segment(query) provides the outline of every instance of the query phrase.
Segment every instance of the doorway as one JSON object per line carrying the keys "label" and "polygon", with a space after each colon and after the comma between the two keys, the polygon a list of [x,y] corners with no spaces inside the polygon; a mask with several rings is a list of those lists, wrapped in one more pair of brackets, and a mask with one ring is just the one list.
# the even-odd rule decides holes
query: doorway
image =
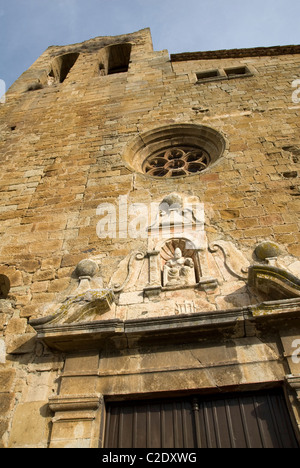
{"label": "doorway", "polygon": [[107,404],[107,415],[105,441],[105,448],[299,448],[282,389],[275,390],[258,392],[225,394],[214,396],[195,395],[184,398],[122,402],[112,402]]}

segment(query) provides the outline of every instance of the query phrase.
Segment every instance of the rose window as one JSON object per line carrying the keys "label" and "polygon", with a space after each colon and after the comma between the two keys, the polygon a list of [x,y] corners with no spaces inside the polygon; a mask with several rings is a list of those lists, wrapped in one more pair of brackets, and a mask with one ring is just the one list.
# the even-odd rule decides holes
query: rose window
{"label": "rose window", "polygon": [[128,144],[124,149],[122,156],[125,163],[129,170],[136,172],[150,178],[169,180],[195,175],[199,175],[210,170],[221,161],[223,155],[227,148],[227,143],[222,134],[213,128],[202,125],[181,123],[183,124],[174,124],[156,128],[140,133],[133,139]]}
{"label": "rose window", "polygon": [[210,163],[211,159],[207,151],[201,148],[196,149],[185,147],[174,147],[154,155],[153,154],[144,161],[143,166],[143,172],[148,175],[156,177],[168,178],[173,177],[177,177],[196,174],[206,169]]}

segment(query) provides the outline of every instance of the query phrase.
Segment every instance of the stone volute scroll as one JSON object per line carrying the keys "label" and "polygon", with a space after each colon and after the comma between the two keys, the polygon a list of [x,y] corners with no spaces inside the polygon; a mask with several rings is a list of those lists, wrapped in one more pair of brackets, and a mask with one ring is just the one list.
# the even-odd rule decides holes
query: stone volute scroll
{"label": "stone volute scroll", "polygon": [[271,298],[276,300],[283,299],[295,299],[300,297],[300,281],[299,277],[300,267],[300,261],[296,260],[284,255],[279,245],[271,241],[265,241],[257,245],[254,251],[255,256],[258,261],[249,267],[248,274],[248,282],[250,286],[261,292]]}
{"label": "stone volute scroll", "polygon": [[90,259],[86,259],[79,262],[74,273],[77,279],[75,285],[68,295],[57,307],[56,312],[52,315],[33,320],[30,322],[32,326],[62,324],[71,324],[87,322],[99,319],[101,316],[110,310],[114,302],[114,295],[112,290],[104,288],[102,278],[100,274],[98,263]]}
{"label": "stone volute scroll", "polygon": [[214,254],[219,250],[223,253],[224,259],[224,264],[229,273],[234,277],[240,280],[247,280],[248,272],[249,265],[243,254],[230,242],[219,240],[214,242],[209,245],[209,251]]}
{"label": "stone volute scroll", "polygon": [[121,293],[126,287],[130,282],[132,274],[132,272],[134,269],[134,262],[139,262],[145,259],[146,254],[143,252],[137,251],[133,251],[135,252],[132,252],[128,261],[127,262],[126,273],[126,278],[120,283],[113,281],[114,277],[112,279],[111,284],[111,288],[115,294]]}

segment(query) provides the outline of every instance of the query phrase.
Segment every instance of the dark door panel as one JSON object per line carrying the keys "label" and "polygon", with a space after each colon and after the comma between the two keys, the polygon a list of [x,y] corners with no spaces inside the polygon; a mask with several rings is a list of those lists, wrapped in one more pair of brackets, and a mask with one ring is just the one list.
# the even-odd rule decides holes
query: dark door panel
{"label": "dark door panel", "polygon": [[207,397],[197,396],[173,399],[126,402],[115,402],[107,404],[107,417],[105,443],[105,448],[298,448],[298,445],[283,394],[281,390],[274,391],[228,394]]}

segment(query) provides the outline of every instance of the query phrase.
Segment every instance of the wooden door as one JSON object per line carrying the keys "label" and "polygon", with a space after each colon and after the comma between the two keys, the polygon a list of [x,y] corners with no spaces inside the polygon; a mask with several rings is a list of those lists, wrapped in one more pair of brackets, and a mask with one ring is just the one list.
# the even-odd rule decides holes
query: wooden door
{"label": "wooden door", "polygon": [[105,448],[299,448],[282,391],[274,391],[228,394],[207,397],[199,396],[172,399],[108,403],[105,442]]}

